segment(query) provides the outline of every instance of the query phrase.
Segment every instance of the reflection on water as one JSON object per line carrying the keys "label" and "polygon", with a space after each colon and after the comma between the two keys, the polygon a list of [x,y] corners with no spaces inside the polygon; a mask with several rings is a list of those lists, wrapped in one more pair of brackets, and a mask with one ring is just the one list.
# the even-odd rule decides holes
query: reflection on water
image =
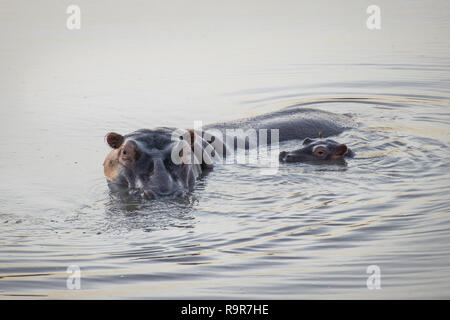
{"label": "reflection on water", "polygon": [[[17,19],[1,19],[1,106],[0,201],[0,295],[4,297],[109,298],[449,298],[450,158],[450,115],[449,108],[448,3],[437,1],[434,7],[419,3],[402,6],[381,1],[383,24],[378,34],[364,30],[365,8],[353,0],[343,9],[336,4],[326,6],[286,2],[285,6],[274,6],[271,1],[259,3],[257,12],[250,4],[223,3],[220,11],[205,2],[199,11],[179,3],[184,16],[175,23],[168,4],[145,3],[150,18],[131,4],[109,10],[109,16],[121,17],[119,26],[110,22],[101,4],[80,3],[83,12],[90,13],[78,34],[59,29],[58,5],[54,11],[32,6],[29,12],[20,2],[6,2],[0,6],[0,13],[15,12]],[[350,147],[357,155],[343,164],[314,165],[302,163],[280,164],[276,175],[261,175],[259,166],[247,164],[220,164],[200,180],[193,191],[183,198],[146,201],[132,198],[119,199],[110,194],[103,176],[102,162],[108,150],[103,138],[108,131],[126,133],[141,128],[161,126],[192,127],[196,119],[205,124],[261,114],[294,105],[351,115],[359,126],[334,138]],[[67,266],[78,265],[82,273],[82,290],[66,290]],[[367,290],[368,265],[380,266],[382,290]],[[30,29],[27,18],[37,12],[49,18]],[[281,142],[280,150],[298,149],[300,141]],[[4,30],[16,30],[17,40]],[[321,12],[324,20],[314,18]]]}
{"label": "reflection on water", "polygon": [[168,199],[161,201],[154,200],[152,201],[147,200],[115,199],[105,203],[105,218],[108,222],[107,230],[120,230],[129,231],[133,229],[141,229],[148,232],[153,230],[166,229],[173,227],[190,228],[194,228],[195,216],[192,214],[194,203],[198,201],[192,196],[174,200]]}

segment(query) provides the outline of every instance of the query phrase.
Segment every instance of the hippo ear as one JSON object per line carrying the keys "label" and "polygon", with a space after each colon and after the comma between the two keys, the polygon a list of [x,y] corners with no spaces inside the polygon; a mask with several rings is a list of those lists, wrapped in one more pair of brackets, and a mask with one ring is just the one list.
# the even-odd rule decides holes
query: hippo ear
{"label": "hippo ear", "polygon": [[337,146],[335,151],[334,154],[335,156],[339,156],[341,157],[346,155],[348,151],[348,149],[346,145],[345,144],[341,144]]}
{"label": "hippo ear", "polygon": [[119,148],[122,144],[124,140],[124,138],[123,136],[119,134],[114,132],[111,132],[106,135],[106,140],[108,144],[111,148],[115,149]]}

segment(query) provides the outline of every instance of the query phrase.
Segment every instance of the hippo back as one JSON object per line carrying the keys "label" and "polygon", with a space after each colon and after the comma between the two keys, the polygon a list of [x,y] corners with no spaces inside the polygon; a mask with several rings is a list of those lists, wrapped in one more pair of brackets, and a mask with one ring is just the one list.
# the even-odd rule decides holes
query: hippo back
{"label": "hippo back", "polygon": [[253,129],[257,130],[262,129],[279,129],[279,141],[282,141],[317,137],[320,133],[322,137],[327,137],[337,135],[348,129],[354,128],[357,126],[350,116],[336,114],[331,112],[316,109],[297,107],[289,107],[276,112],[269,113],[257,116],[239,120],[221,123],[217,123],[206,126],[204,130],[220,130],[225,135],[227,129],[242,129],[244,130]]}

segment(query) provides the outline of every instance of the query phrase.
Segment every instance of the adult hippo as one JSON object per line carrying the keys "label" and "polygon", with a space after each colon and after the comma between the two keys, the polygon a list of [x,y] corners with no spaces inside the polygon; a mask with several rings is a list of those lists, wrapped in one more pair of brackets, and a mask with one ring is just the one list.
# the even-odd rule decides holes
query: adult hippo
{"label": "adult hippo", "polygon": [[[106,140],[111,149],[104,162],[104,173],[111,191],[121,193],[134,194],[150,199],[162,196],[177,196],[182,195],[192,189],[197,178],[201,175],[203,171],[211,168],[213,164],[212,158],[217,153],[226,157],[228,151],[235,149],[239,145],[245,148],[251,148],[262,143],[259,135],[255,144],[249,143],[248,137],[244,132],[268,130],[267,143],[312,137],[316,137],[320,131],[322,138],[339,134],[347,129],[355,127],[355,123],[347,116],[314,109],[295,107],[246,119],[209,125],[201,130],[182,130],[174,128],[141,129],[132,133],[124,135],[113,132],[107,133]],[[235,133],[240,130],[244,136]],[[195,150],[201,150],[200,156]],[[180,141],[185,143],[180,148]],[[233,132],[230,140],[230,132]],[[183,161],[187,159],[194,161]]]}

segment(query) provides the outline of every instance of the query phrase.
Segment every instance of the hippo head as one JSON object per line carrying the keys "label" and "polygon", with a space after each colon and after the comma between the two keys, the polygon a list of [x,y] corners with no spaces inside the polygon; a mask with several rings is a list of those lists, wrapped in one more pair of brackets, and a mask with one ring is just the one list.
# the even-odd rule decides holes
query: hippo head
{"label": "hippo head", "polygon": [[[196,179],[201,173],[203,168],[202,163],[173,161],[174,152],[182,158],[184,149],[177,149],[180,141],[173,138],[175,129],[167,128],[160,128],[153,130],[142,129],[124,136],[114,132],[107,133],[106,140],[111,149],[104,162],[104,173],[107,179],[110,189],[114,192],[131,194],[141,196],[145,198],[152,199],[162,196],[181,196],[192,188]],[[194,138],[194,131],[186,131]]]}
{"label": "hippo head", "polygon": [[280,162],[312,162],[335,161],[342,161],[346,157],[353,157],[354,153],[344,144],[341,144],[333,140],[329,139],[318,138],[316,139],[306,138],[303,142],[302,148],[288,152],[284,151],[280,153],[279,158]]}

